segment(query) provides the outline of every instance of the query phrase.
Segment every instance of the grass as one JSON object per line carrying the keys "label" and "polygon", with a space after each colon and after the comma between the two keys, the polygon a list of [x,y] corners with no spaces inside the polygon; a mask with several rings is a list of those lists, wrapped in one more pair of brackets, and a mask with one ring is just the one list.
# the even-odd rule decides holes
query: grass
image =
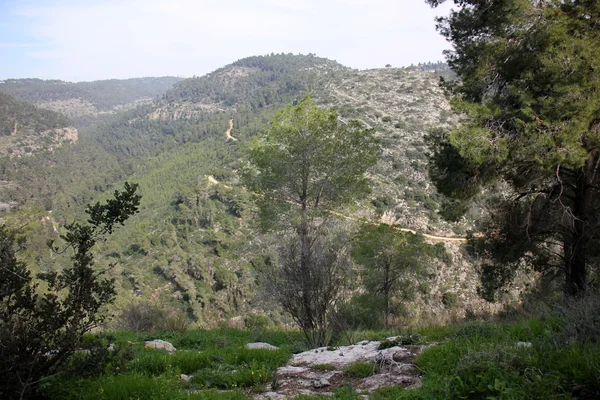
{"label": "grass", "polygon": [[[423,375],[423,387],[409,391],[401,387],[381,388],[371,395],[374,400],[403,399],[585,399],[600,398],[600,347],[597,341],[565,340],[565,333],[576,330],[567,319],[560,317],[535,318],[507,323],[477,321],[464,323],[450,327],[426,327],[417,329],[380,332],[353,332],[357,340],[370,339],[384,340],[390,336],[398,336],[398,341],[383,342],[390,345],[402,342],[436,343],[424,350],[415,361]],[[157,338],[129,332],[111,332],[112,340],[126,348],[121,359],[111,361],[97,376],[90,378],[62,376],[50,380],[43,386],[43,394],[50,399],[220,399],[244,399],[261,390],[271,381],[277,368],[285,363],[301,342],[301,334],[293,332],[252,332],[227,329],[201,330],[158,335],[161,339],[168,340],[179,349],[175,354],[143,348],[143,340]],[[371,375],[378,370],[376,364],[360,362],[347,367],[344,372],[348,377],[361,378]],[[361,394],[349,387],[335,389],[333,399],[357,399]],[[262,340],[278,346],[279,350],[250,350],[245,348],[245,343]],[[329,371],[332,365],[315,365],[314,370]],[[190,382],[186,383],[180,379],[180,374],[192,375]],[[531,346],[518,346],[517,342],[529,342]],[[97,338],[89,337],[87,341],[93,344]]]}
{"label": "grass", "polygon": [[379,365],[369,362],[364,362],[360,361],[352,364],[346,367],[343,371],[347,376],[355,378],[364,378],[372,375],[379,372]]}
{"label": "grass", "polygon": [[[473,322],[456,327],[444,337],[440,337],[442,344],[428,348],[418,356],[416,363],[425,374],[422,388],[410,391],[395,387],[380,389],[374,394],[374,399],[534,399],[542,398],[551,399],[600,398],[600,348],[594,344],[565,344],[555,340],[560,329],[556,320],[531,319],[514,323]],[[532,343],[531,347],[516,346],[520,340]]]}
{"label": "grass", "polygon": [[[244,392],[238,388],[258,387],[272,380],[274,372],[291,357],[290,343],[296,346],[301,334],[294,332],[266,332],[260,333],[228,329],[220,329],[210,331],[200,330],[177,333],[167,333],[158,335],[161,339],[171,341],[179,350],[174,354],[143,347],[143,341],[151,339],[155,339],[157,335],[119,331],[98,335],[103,339],[109,336],[112,341],[125,345],[129,349],[128,358],[123,360],[116,368],[106,369],[105,373],[90,379],[61,377],[49,381],[44,387],[44,394],[51,399],[138,399],[231,399],[246,398]],[[245,348],[245,344],[254,341],[265,341],[282,347],[278,350],[250,349]],[[180,378],[180,374],[193,375],[189,383],[184,383]],[[94,337],[87,337],[86,341],[95,342]],[[217,392],[217,390],[227,390],[227,392]]]}

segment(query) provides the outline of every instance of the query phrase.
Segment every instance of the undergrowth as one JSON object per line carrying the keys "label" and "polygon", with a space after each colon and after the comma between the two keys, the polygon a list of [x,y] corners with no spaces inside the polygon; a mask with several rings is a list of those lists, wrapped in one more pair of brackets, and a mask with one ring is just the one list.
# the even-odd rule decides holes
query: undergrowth
{"label": "undergrowth", "polygon": [[[420,388],[407,391],[401,386],[382,388],[369,395],[373,400],[406,399],[600,399],[600,348],[595,320],[577,318],[580,313],[512,322],[475,321],[452,326],[381,332],[352,332],[358,340],[379,340],[388,345],[426,344],[415,362],[424,379]],[[299,332],[253,332],[228,329],[218,330],[160,334],[160,338],[172,342],[178,349],[175,355],[143,348],[143,340],[156,339],[143,333],[117,332],[89,337],[86,343],[106,345],[108,336],[115,342],[117,351],[92,374],[66,374],[48,380],[41,390],[48,399],[81,399],[245,399],[262,390],[273,380],[276,369],[287,362],[294,351],[306,350]],[[344,371],[347,376],[362,378],[375,373],[374,363],[356,363]],[[365,394],[348,387],[335,389],[332,399],[349,400],[357,399]],[[264,341],[279,346],[279,350],[248,350],[244,345],[253,341]],[[328,371],[332,366],[322,365],[313,369]],[[181,379],[180,374],[192,376],[188,383]],[[592,313],[590,306],[585,313]],[[333,345],[346,344],[339,341]],[[321,398],[304,396],[300,398]]]}

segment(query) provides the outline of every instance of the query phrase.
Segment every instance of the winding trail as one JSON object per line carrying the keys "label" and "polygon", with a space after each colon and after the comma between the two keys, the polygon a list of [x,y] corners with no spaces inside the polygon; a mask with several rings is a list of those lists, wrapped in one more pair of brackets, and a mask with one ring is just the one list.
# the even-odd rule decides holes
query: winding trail
{"label": "winding trail", "polygon": [[232,136],[231,137],[231,132],[233,128],[233,119],[230,119],[229,122],[229,127],[226,132],[225,134],[228,140],[237,141],[237,139]]}
{"label": "winding trail", "polygon": [[[385,223],[389,225],[395,229],[402,232],[409,232],[413,234],[421,234],[426,238],[432,240],[450,242],[466,242],[467,238],[464,236],[446,236],[434,235],[428,234],[414,230],[415,229],[397,227],[397,226],[389,224],[385,222],[374,222],[348,216],[334,211],[329,210],[325,212],[330,214],[347,220],[363,223],[367,223],[373,225],[377,225],[380,223]],[[232,187],[224,184],[215,179],[212,175],[207,176],[207,178],[210,183],[220,185],[227,189],[231,189]],[[288,200],[287,203],[296,204]]]}

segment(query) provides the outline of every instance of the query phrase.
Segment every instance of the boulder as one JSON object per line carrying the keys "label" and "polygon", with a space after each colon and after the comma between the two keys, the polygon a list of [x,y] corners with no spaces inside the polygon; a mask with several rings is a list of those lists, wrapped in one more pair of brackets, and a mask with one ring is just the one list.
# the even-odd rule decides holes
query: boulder
{"label": "boulder", "polygon": [[169,352],[170,353],[174,353],[176,352],[176,348],[170,343],[169,342],[157,339],[157,340],[150,341],[146,341],[145,344],[145,348],[151,348],[159,350],[164,350]]}
{"label": "boulder", "polygon": [[261,342],[256,342],[254,343],[248,343],[246,346],[246,348],[251,349],[257,349],[274,350],[278,350],[279,348],[275,346],[271,345],[267,343]]}

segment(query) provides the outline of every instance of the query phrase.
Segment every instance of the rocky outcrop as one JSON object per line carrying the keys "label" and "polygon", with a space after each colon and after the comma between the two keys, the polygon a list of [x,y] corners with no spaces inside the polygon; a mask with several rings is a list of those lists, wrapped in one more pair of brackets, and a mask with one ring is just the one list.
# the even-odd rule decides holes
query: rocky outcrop
{"label": "rocky outcrop", "polygon": [[[372,392],[382,387],[400,385],[408,388],[419,387],[421,380],[418,369],[413,363],[414,358],[421,350],[422,346],[394,346],[380,350],[381,341],[364,341],[353,345],[337,347],[323,347],[294,355],[288,363],[277,371],[275,383],[267,388],[267,392],[255,395],[255,400],[280,399],[302,395],[332,395],[335,388],[347,385],[362,391]],[[365,362],[372,363],[374,373],[370,376],[362,378],[353,377],[343,371],[348,367],[358,362]]]}
{"label": "rocky outcrop", "polygon": [[158,339],[151,341],[146,341],[145,344],[145,348],[148,348],[153,349],[162,350],[166,351],[170,353],[174,353],[176,352],[176,348],[170,343],[169,342]]}

